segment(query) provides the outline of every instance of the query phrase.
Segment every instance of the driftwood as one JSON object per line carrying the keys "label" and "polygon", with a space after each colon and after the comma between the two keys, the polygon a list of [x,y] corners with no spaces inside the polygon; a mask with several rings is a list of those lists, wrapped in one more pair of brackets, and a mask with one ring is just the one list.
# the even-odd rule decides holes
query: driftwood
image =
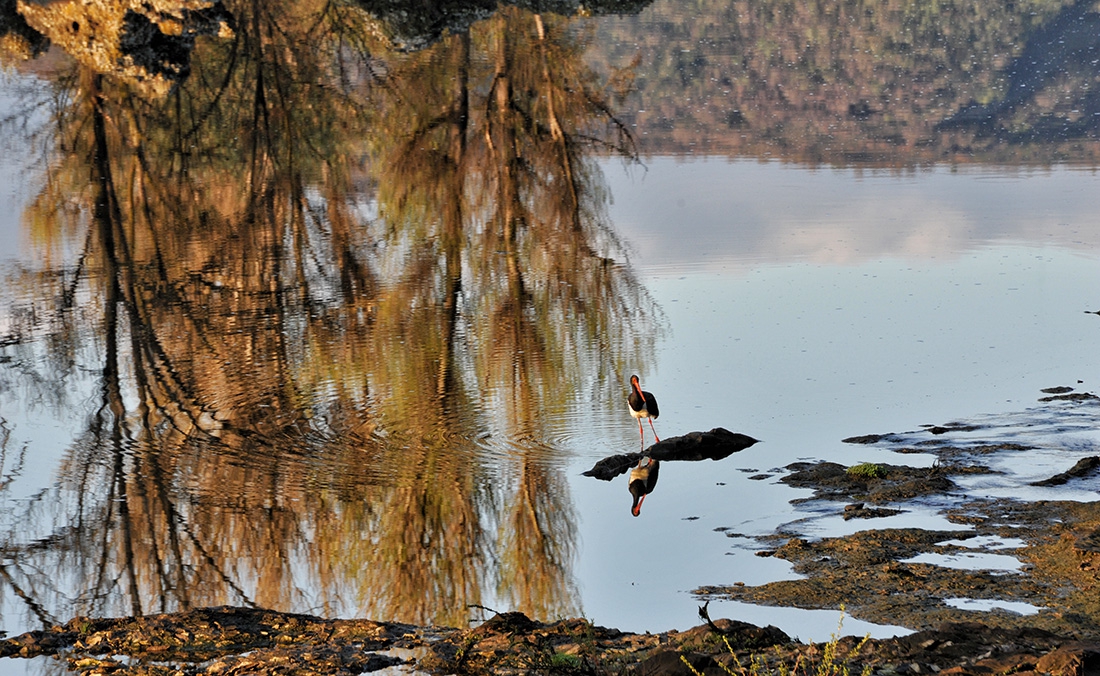
{"label": "driftwood", "polygon": [[668,438],[654,444],[643,452],[619,454],[603,458],[583,474],[605,481],[609,481],[626,472],[642,458],[647,457],[660,461],[681,461],[720,460],[755,444],[759,441],[744,434],[734,433],[722,428],[716,428],[706,432],[693,432],[680,436]]}

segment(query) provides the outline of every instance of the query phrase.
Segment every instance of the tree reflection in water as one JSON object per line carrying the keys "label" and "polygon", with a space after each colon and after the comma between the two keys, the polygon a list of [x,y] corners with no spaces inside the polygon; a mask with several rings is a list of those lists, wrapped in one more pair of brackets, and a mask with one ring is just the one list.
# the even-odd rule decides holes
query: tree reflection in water
{"label": "tree reflection in water", "polygon": [[[571,569],[576,540],[572,505],[548,421],[566,414],[582,392],[618,406],[620,374],[652,352],[659,313],[631,273],[603,210],[607,199],[595,155],[635,156],[631,137],[610,112],[614,96],[629,84],[629,69],[603,82],[583,64],[586,36],[568,20],[509,8],[412,55],[388,52],[367,16],[344,4],[227,3],[233,30],[197,40],[188,77],[159,98],[123,73],[98,73],[86,59],[54,80],[53,159],[24,221],[47,261],[39,268],[9,275],[14,361],[3,379],[62,410],[84,411],[83,433],[72,442],[53,490],[37,496],[7,530],[3,578],[43,623],[72,614],[137,614],[225,603],[462,625],[472,605],[490,601],[544,618],[577,612]],[[97,395],[89,408],[75,393],[91,379]]]}

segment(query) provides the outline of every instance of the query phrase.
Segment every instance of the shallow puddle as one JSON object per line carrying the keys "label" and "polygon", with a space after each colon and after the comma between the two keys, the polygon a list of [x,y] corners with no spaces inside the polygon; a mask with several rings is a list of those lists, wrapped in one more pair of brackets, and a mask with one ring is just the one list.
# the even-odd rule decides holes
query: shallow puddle
{"label": "shallow puddle", "polygon": [[411,664],[405,664],[387,667],[369,672],[370,674],[378,676],[431,676],[426,672],[419,670],[414,666],[416,661],[423,660],[431,656],[432,652],[427,646],[417,648],[393,648],[377,652],[377,654],[414,662]]}
{"label": "shallow puddle", "polygon": [[0,674],[7,676],[41,676],[45,674],[63,674],[67,672],[56,658],[49,656],[41,656],[32,658],[0,658]]}
{"label": "shallow puddle", "polygon": [[1026,546],[1026,542],[1018,538],[1008,538],[993,536],[977,536],[968,539],[948,540],[936,543],[939,546],[951,546],[972,549],[986,549],[990,550],[1005,549],[1016,549]]}
{"label": "shallow puddle", "polygon": [[961,609],[982,612],[987,612],[995,610],[1002,610],[1021,615],[1031,615],[1039,613],[1043,608],[1024,602],[1013,601],[955,598],[948,598],[943,601],[953,607]]}
{"label": "shallow puddle", "polygon": [[[953,531],[965,532],[970,530],[969,526],[950,521],[942,511],[942,506],[907,503],[895,507],[901,510],[899,514],[869,519],[845,519],[843,515],[844,504],[833,505],[827,514],[802,518],[784,525],[783,529],[800,535],[817,538],[834,537],[841,537],[865,530],[888,528],[918,528],[926,530]],[[889,503],[883,507],[893,507]]]}
{"label": "shallow puddle", "polygon": [[904,563],[923,563],[962,570],[1002,571],[1007,573],[1018,572],[1024,564],[1013,556],[975,552],[966,552],[943,554],[926,552],[900,561]]}
{"label": "shallow puddle", "polygon": [[877,624],[857,619],[835,610],[810,610],[795,608],[762,607],[734,601],[716,601],[711,602],[710,611],[713,616],[730,617],[761,626],[771,625],[797,627],[798,631],[790,636],[806,643],[825,643],[837,636],[863,636],[868,635],[872,638],[886,638],[909,635],[913,631],[905,627],[886,624]]}

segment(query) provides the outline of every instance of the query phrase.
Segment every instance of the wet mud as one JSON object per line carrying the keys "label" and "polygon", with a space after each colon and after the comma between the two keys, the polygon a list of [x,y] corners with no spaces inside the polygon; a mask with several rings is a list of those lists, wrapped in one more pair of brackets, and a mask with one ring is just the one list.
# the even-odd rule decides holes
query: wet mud
{"label": "wet mud", "polygon": [[[1082,455],[1095,449],[1096,396],[1053,387],[1036,410],[1009,417],[926,426],[917,432],[861,435],[843,441],[871,446],[882,457],[896,458],[911,454],[933,455],[932,466],[917,467],[883,462],[846,467],[833,462],[793,463],[781,482],[813,491],[812,496],[797,501],[827,514],[832,509],[846,519],[867,518],[866,529],[850,535],[814,538],[799,536],[796,526],[758,540],[757,556],[772,556],[789,561],[802,578],[752,586],[738,584],[703,586],[694,591],[703,597],[809,609],[845,608],[852,616],[876,623],[926,630],[948,623],[976,622],[1003,629],[1039,629],[1088,641],[1100,640],[1100,503],[1087,497],[1100,497],[1100,455]],[[891,528],[886,517],[930,506],[958,529]],[[1048,459],[1063,454],[1065,470],[1028,482],[1008,474],[1035,461],[1036,453]],[[982,482],[991,482],[1012,497],[983,496]],[[1073,499],[1060,499],[1059,489],[1072,489]],[[1028,486],[1053,489],[1032,494]]]}

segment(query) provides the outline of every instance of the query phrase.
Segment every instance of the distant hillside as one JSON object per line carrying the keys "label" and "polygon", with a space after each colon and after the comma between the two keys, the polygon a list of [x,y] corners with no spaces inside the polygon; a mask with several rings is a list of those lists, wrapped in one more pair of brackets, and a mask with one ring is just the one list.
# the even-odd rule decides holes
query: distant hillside
{"label": "distant hillside", "polygon": [[1097,162],[1100,158],[1100,29],[1094,1],[1012,0],[854,0],[843,2],[788,0],[727,0],[683,2],[660,0],[637,15],[601,19],[590,57],[598,68],[612,68],[639,58],[635,91],[620,116],[635,128],[645,154],[673,153],[742,156],[839,165],[909,166],[935,162]]}

